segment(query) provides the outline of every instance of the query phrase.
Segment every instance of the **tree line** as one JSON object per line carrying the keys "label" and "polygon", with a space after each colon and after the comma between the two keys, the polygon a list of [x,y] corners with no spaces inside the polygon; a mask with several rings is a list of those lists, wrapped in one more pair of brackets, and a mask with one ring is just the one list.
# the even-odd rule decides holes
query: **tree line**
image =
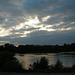
{"label": "tree line", "polygon": [[62,46],[58,45],[20,45],[17,47],[13,44],[6,43],[6,44],[0,46],[0,51],[8,51],[16,53],[52,53],[65,52],[75,52],[75,43],[70,44],[66,44],[66,43],[63,45]]}

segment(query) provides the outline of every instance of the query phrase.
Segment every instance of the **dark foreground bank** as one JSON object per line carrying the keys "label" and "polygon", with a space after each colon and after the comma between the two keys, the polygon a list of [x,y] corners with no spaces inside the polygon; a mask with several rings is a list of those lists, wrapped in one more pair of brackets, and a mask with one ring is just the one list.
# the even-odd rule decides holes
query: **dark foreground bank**
{"label": "dark foreground bank", "polygon": [[0,73],[0,75],[75,75],[75,73],[9,73],[5,72],[3,73],[4,72]]}

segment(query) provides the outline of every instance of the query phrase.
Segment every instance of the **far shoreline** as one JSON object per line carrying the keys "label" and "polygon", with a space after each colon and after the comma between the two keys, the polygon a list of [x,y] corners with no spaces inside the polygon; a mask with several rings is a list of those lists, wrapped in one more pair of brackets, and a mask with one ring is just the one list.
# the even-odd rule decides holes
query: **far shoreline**
{"label": "far shoreline", "polygon": [[[46,53],[14,53],[17,55],[23,56],[25,54],[32,54],[37,55],[42,54],[40,55],[47,54],[58,54],[55,52],[48,53],[50,52]],[[57,52],[60,53],[67,53],[65,54],[71,53],[75,53],[75,52]]]}

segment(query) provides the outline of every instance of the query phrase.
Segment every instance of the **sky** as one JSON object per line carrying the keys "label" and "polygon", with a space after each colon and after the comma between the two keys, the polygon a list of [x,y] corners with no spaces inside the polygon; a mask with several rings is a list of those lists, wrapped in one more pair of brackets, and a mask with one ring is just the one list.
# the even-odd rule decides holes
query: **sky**
{"label": "sky", "polygon": [[7,43],[11,43],[16,45],[23,44],[27,44],[44,45],[48,45],[52,44],[50,45],[58,44],[60,45],[66,43],[70,44],[71,43],[75,43],[75,0],[0,0],[0,45],[3,44]]}

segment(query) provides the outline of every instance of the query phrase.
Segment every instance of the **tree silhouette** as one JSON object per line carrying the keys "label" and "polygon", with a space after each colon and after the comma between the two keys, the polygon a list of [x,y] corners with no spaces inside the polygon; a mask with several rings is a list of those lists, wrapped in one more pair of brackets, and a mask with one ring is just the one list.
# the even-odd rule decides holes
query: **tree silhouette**
{"label": "tree silhouette", "polygon": [[63,66],[62,62],[58,59],[55,65],[55,68],[60,69],[64,68],[63,67]]}
{"label": "tree silhouette", "polygon": [[34,62],[32,66],[31,64],[31,69],[34,71],[45,71],[49,70],[48,59],[47,59],[44,57],[43,57],[39,60],[41,61]]}
{"label": "tree silhouette", "polygon": [[58,59],[54,67],[54,69],[56,72],[60,72],[63,71],[63,66],[62,62]]}
{"label": "tree silhouette", "polygon": [[12,44],[7,43],[4,45],[0,46],[0,51],[8,51],[16,53],[24,53],[22,54],[27,53],[52,53],[65,52],[75,52],[75,43],[70,44],[66,44],[65,42],[65,44],[61,46],[57,45],[20,45],[17,47]]}
{"label": "tree silhouette", "polygon": [[20,61],[16,61],[18,60],[14,57],[14,53],[13,53],[6,51],[2,51],[4,52],[0,52],[0,70],[4,72],[4,71],[9,72],[19,72],[23,71],[22,65],[18,62]]}

